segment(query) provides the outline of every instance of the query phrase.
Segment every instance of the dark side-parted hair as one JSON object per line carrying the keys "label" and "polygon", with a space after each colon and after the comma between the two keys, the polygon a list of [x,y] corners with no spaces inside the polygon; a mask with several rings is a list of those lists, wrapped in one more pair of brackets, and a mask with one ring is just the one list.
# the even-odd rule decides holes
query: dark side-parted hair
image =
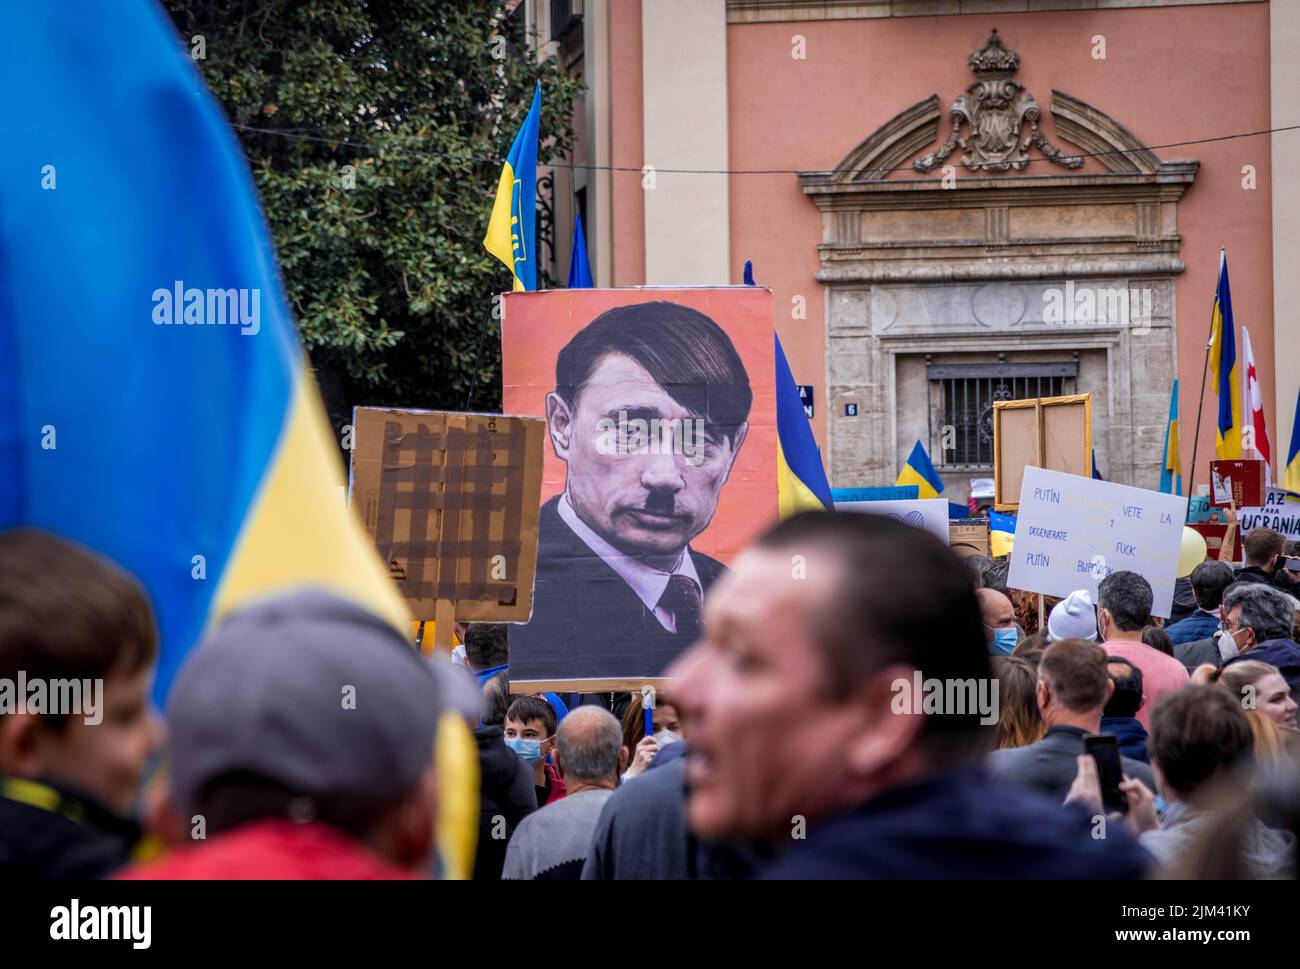
{"label": "dark side-parted hair", "polygon": [[730,338],[711,318],[689,307],[665,301],[653,301],[608,309],[576,334],[556,358],[556,392],[571,408],[601,360],[612,353],[627,356],[646,370],[665,392],[692,414],[704,418],[712,431],[734,441],[736,431],[747,419],[752,402],[752,392],[746,370]]}
{"label": "dark side-parted hair", "polygon": [[[1107,656],[1108,673],[1115,687],[1111,697],[1103,709],[1103,717],[1134,717],[1141,706],[1144,682],[1142,670],[1123,657]],[[1111,666],[1127,666],[1127,671],[1121,675],[1109,670]]]}
{"label": "dark side-parted hair", "polygon": [[[810,632],[822,655],[824,690],[833,701],[845,698],[879,670],[894,663],[920,670],[924,679],[978,683],[992,676],[977,597],[967,567],[949,547],[927,532],[881,515],[847,512],[804,512],[779,523],[761,537],[756,546],[770,551],[806,555],[811,551],[824,551],[838,566],[836,595],[814,613]],[[980,712],[970,710],[925,717],[921,738],[935,760],[955,762],[977,754],[990,738],[980,722]]]}
{"label": "dark side-parted hair", "polygon": [[[96,553],[51,534],[35,529],[18,529],[0,535],[0,678],[13,680],[21,669],[29,679],[101,679],[117,674],[132,675],[156,662],[158,639],[150,603],[141,585],[119,566]],[[44,722],[53,727],[62,727],[66,716],[47,714]]]}
{"label": "dark side-parted hair", "polygon": [[1117,628],[1121,631],[1133,631],[1142,629],[1150,619],[1153,602],[1153,593],[1150,584],[1143,576],[1131,571],[1116,571],[1103,578],[1098,585],[1097,604],[1110,612]]}
{"label": "dark side-parted hair", "polygon": [[1169,787],[1183,796],[1193,793],[1221,770],[1229,770],[1251,756],[1253,740],[1249,721],[1238,700],[1224,690],[1208,685],[1189,685],[1176,692],[1160,697],[1152,711],[1148,748],[1153,764],[1159,767]]}
{"label": "dark side-parted hair", "polygon": [[1190,576],[1190,582],[1195,600],[1201,609],[1209,610],[1216,609],[1220,606],[1224,592],[1234,581],[1234,574],[1232,568],[1224,562],[1213,560],[1205,560],[1195,567]]}

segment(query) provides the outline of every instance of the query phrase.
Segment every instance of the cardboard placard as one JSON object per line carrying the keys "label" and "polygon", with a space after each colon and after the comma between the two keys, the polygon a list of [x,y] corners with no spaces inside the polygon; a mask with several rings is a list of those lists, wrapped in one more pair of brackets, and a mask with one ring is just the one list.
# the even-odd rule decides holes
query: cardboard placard
{"label": "cardboard placard", "polygon": [[994,458],[994,505],[998,512],[1014,512],[1017,507],[1016,498],[1021,492],[1026,467],[1037,467],[1069,474],[1092,477],[1091,394],[1086,393],[1057,397],[993,402]]}
{"label": "cardboard placard", "polygon": [[962,558],[977,554],[991,556],[990,548],[989,523],[987,519],[972,518],[949,521],[949,546]]}
{"label": "cardboard placard", "polygon": [[525,622],[531,615],[536,564],[544,421],[527,417],[362,407],[354,409],[349,497],[417,620],[439,619],[439,633],[450,635],[452,621]]}
{"label": "cardboard placard", "polygon": [[1212,460],[1210,464],[1211,486],[1210,504],[1214,507],[1227,507],[1234,503],[1238,509],[1245,507],[1260,507],[1265,504],[1266,492],[1264,477],[1264,462],[1260,460]]}
{"label": "cardboard placard", "polygon": [[1186,498],[1028,466],[1025,470],[1008,583],[1009,587],[1061,597],[1085,588],[1095,597],[1100,580],[1115,571],[1130,570],[1144,576],[1153,588],[1153,615],[1170,616],[1186,506]]}

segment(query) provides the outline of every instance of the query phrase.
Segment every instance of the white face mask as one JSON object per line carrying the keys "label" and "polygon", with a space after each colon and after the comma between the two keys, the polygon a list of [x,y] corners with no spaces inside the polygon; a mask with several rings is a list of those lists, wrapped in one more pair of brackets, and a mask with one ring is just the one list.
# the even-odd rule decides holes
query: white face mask
{"label": "white face mask", "polygon": [[1234,658],[1241,653],[1232,634],[1226,630],[1219,630],[1215,635],[1215,640],[1223,663]]}
{"label": "white face mask", "polygon": [[678,733],[664,728],[652,736],[660,748],[679,742],[684,738]]}

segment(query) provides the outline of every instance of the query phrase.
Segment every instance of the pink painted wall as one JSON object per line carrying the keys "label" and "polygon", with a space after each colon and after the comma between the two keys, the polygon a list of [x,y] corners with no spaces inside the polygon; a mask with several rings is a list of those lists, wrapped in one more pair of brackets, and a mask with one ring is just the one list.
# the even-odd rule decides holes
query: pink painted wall
{"label": "pink painted wall", "polygon": [[[1053,87],[1080,98],[1117,119],[1165,159],[1197,159],[1202,166],[1177,210],[1186,270],[1176,281],[1183,475],[1187,475],[1207,328],[1221,245],[1228,248],[1236,320],[1250,329],[1270,428],[1278,427],[1273,409],[1270,147],[1269,136],[1165,149],[1159,145],[1269,128],[1269,27],[1267,3],[1133,9],[731,25],[728,29],[730,168],[831,169],[867,134],[901,110],[937,92],[945,106],[973,80],[966,61],[996,26],[1005,44],[1022,56],[1018,77],[1044,108],[1046,134],[1058,145],[1048,107]],[[813,277],[819,265],[820,215],[792,174],[736,175],[730,178],[732,282],[739,282],[744,259],[754,260],[757,280],[774,291],[777,327],[797,382],[815,384],[820,402],[825,391],[823,290]],[[616,176],[627,260],[644,262],[643,235],[631,239],[627,176]],[[1203,482],[1213,447],[1215,399],[1207,388],[1198,464]],[[791,320],[791,297],[807,297],[807,320]],[[1257,190],[1242,190],[1242,166],[1256,168]],[[790,57],[795,34],[806,37],[806,61]],[[825,403],[817,408],[815,432],[825,447]],[[1107,58],[1092,59],[1093,36],[1106,37]],[[618,100],[614,114],[634,113],[640,125],[640,105]],[[1094,159],[1083,171],[1105,170]]]}

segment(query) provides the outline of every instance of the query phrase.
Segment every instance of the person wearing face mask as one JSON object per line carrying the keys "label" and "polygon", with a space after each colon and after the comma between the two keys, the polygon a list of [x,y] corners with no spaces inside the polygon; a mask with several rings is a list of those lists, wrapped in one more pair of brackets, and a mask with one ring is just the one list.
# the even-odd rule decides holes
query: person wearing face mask
{"label": "person wearing face mask", "polygon": [[1179,690],[1189,682],[1189,672],[1181,661],[1143,643],[1142,633],[1151,615],[1153,595],[1149,582],[1139,574],[1129,571],[1117,571],[1103,578],[1098,586],[1098,628],[1103,640],[1102,644],[1108,656],[1126,659],[1142,672],[1143,684],[1142,702],[1135,715],[1143,727],[1149,731],[1152,704],[1162,695]]}
{"label": "person wearing face mask", "polygon": [[534,783],[538,806],[544,806],[564,797],[566,793],[565,785],[551,761],[557,725],[557,715],[550,703],[540,697],[520,696],[514,700],[507,711],[504,723],[504,743],[534,770]]}
{"label": "person wearing face mask", "polygon": [[643,773],[664,749],[682,740],[681,728],[676,706],[667,697],[660,695],[652,710],[652,733],[646,736],[644,711],[639,695],[634,694],[631,702],[622,715],[621,724],[625,747],[632,752],[631,761],[621,779],[626,781]]}
{"label": "person wearing face mask", "polygon": [[1247,658],[1269,664],[1277,669],[1293,691],[1300,687],[1300,647],[1291,637],[1296,611],[1296,600],[1280,590],[1258,583],[1239,583],[1227,589],[1222,604],[1223,627],[1217,639],[1224,667]]}
{"label": "person wearing face mask", "polygon": [[989,653],[995,655],[1010,655],[1021,637],[1019,629],[1016,625],[1013,605],[1007,596],[991,588],[979,588],[976,592],[985,633],[986,645]]}
{"label": "person wearing face mask", "polygon": [[522,819],[507,846],[502,878],[506,880],[578,880],[602,809],[617,786],[619,773],[629,759],[617,718],[598,706],[584,705],[567,715],[556,730],[555,754],[558,768],[570,792],[564,799],[548,805]]}

